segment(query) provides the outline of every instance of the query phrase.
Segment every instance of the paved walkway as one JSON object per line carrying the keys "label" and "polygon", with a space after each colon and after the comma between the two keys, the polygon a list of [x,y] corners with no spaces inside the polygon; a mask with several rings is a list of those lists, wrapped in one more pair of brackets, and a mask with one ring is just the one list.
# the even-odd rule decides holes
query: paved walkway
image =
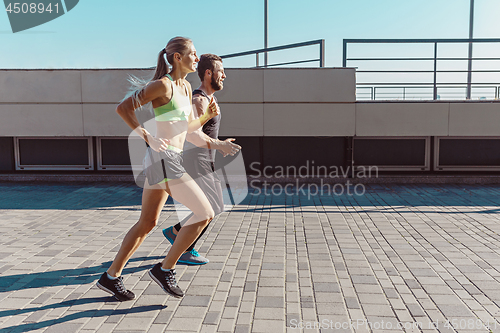
{"label": "paved walkway", "polygon": [[187,295],[181,301],[168,296],[148,277],[147,270],[164,256],[170,245],[161,235],[161,229],[176,223],[172,205],[166,205],[159,222],[125,269],[125,284],[137,294],[135,301],[120,303],[95,287],[95,281],[110,264],[126,231],[136,222],[140,213],[140,188],[127,184],[26,184],[0,183],[0,332],[273,332],[490,332],[485,326],[489,324],[493,332],[500,332],[500,185],[369,185],[362,196],[313,195],[303,190],[292,196],[267,194],[251,195],[232,211],[224,213],[214,222],[198,246],[199,252],[211,260],[210,264],[200,267],[178,266],[179,283]]}

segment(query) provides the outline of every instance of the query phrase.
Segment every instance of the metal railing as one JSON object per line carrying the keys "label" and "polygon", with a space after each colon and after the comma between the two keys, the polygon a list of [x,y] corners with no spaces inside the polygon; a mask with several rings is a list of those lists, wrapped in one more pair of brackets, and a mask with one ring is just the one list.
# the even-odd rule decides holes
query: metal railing
{"label": "metal railing", "polygon": [[[433,82],[357,82],[357,99],[368,99],[372,100],[383,99],[428,99],[432,100],[445,99],[464,99],[459,91],[465,88],[465,96],[474,96],[479,99],[499,99],[500,74],[497,82],[471,82],[471,73],[500,73],[500,68],[481,70],[471,70],[472,66],[466,70],[437,70],[439,61],[485,61],[500,60],[500,58],[482,57],[473,58],[465,57],[438,57],[438,44],[453,43],[464,43],[468,44],[481,43],[500,43],[500,39],[496,38],[483,39],[343,39],[343,67],[347,67],[349,61],[387,62],[392,61],[414,61],[432,62],[433,70],[369,70],[357,69],[356,73],[376,73],[380,74],[399,73],[407,74],[416,73],[433,73]],[[434,48],[433,57],[396,57],[390,58],[386,57],[370,58],[347,58],[348,44],[384,44],[388,43],[411,44],[431,44]],[[438,73],[468,73],[467,82],[438,82],[437,77]],[[490,89],[486,95],[479,94],[480,89]],[[431,88],[431,92],[421,92]],[[400,92],[394,93],[395,89]],[[422,91],[417,92],[418,88]]]}
{"label": "metal railing", "polygon": [[[325,40],[323,39],[305,42],[290,44],[274,47],[254,50],[236,53],[220,56],[224,59],[252,55],[256,56],[256,67],[269,67],[287,65],[304,63],[317,62],[319,63],[319,67],[324,67],[325,55]],[[289,62],[260,66],[259,63],[259,54],[263,53],[266,54],[269,52],[302,47],[310,46],[313,45],[319,45],[319,58],[315,59],[311,59],[298,61]]]}
{"label": "metal railing", "polygon": [[[356,86],[356,96],[357,100],[385,100],[390,99],[413,100],[433,100],[433,85],[425,86],[426,85],[412,87],[408,86]],[[473,95],[471,99],[477,99],[482,100],[499,99],[500,86],[491,85],[487,86],[475,85],[472,90]],[[458,100],[463,98],[466,94],[467,86],[446,86],[438,86],[438,92],[442,90],[442,93],[437,95],[437,100],[446,99]],[[447,89],[452,91],[444,91]],[[464,91],[456,91],[460,89]]]}

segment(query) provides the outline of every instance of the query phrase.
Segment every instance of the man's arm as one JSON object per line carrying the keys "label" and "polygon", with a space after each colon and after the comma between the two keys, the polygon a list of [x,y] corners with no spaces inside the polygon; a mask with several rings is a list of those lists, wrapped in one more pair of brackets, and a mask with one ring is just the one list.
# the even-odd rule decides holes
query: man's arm
{"label": "man's arm", "polygon": [[[192,98],[193,112],[190,113],[188,123],[188,128],[187,132],[188,134],[193,132],[200,128],[208,121],[219,114],[219,109],[213,98],[210,102],[204,101],[199,103],[194,100],[199,100],[199,96],[194,98]],[[190,96],[192,96],[190,84],[187,81],[187,85],[190,92]]]}
{"label": "man's arm", "polygon": [[201,129],[200,129],[188,134],[186,140],[201,148],[216,149],[220,151],[225,156],[230,155],[232,156],[238,152],[242,147],[232,142],[236,140],[233,138],[229,138],[223,141],[218,139],[214,139],[203,133]]}
{"label": "man's arm", "polygon": [[[230,138],[223,141],[216,139],[211,138],[203,132],[201,126],[200,128],[190,133],[188,133],[186,138],[188,141],[201,148],[216,149],[221,151],[224,156],[228,155],[228,154],[232,156],[238,152],[242,147],[232,142],[236,139]],[[206,98],[201,96],[194,96],[193,99],[193,106],[194,110],[193,115],[196,119],[202,116],[208,105],[208,102]]]}

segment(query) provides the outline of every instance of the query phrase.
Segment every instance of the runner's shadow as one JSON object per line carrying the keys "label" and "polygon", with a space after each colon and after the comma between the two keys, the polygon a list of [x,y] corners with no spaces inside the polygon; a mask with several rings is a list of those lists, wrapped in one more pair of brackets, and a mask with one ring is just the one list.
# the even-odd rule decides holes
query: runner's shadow
{"label": "runner's shadow", "polygon": [[59,303],[49,304],[44,306],[28,308],[18,309],[0,310],[0,317],[12,316],[22,314],[33,312],[41,311],[59,308],[65,307],[69,307],[79,305],[96,303],[107,302],[113,302],[120,303],[112,296],[103,296],[105,297],[93,298],[88,298],[67,300]]}
{"label": "runner's shadow", "polygon": [[[29,322],[14,326],[7,327],[0,329],[0,332],[26,332],[60,324],[83,318],[102,317],[109,317],[118,316],[135,313],[142,313],[160,310],[167,308],[163,305],[146,305],[144,306],[139,306],[128,309],[122,309],[84,310],[80,312],[74,312],[68,315],[56,319],[52,319],[39,322]],[[36,312],[64,307],[68,307],[87,304],[117,301],[111,297],[90,298],[78,299],[44,306],[36,308],[31,308],[15,310],[0,311],[0,317],[15,315],[32,312]],[[62,328],[58,331],[66,331],[71,330],[71,327]],[[39,321],[35,317],[32,321]],[[29,321],[29,316],[28,318],[24,322]]]}
{"label": "runner's shadow", "polygon": [[[111,264],[111,260],[98,266],[50,271],[37,273],[0,276],[0,292],[9,292],[33,288],[42,288],[54,286],[79,285],[90,283],[97,280],[103,272],[107,270]],[[151,268],[153,263],[136,267],[131,267],[123,269],[123,275],[134,273],[147,270]],[[163,256],[153,256],[151,257],[141,257],[131,258],[128,262],[163,259]]]}

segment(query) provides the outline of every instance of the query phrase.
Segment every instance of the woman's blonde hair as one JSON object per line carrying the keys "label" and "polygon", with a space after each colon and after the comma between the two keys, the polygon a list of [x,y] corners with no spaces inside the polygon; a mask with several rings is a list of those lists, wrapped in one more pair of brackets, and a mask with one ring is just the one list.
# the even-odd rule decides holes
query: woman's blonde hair
{"label": "woman's blonde hair", "polygon": [[178,53],[184,56],[188,54],[190,47],[193,43],[191,39],[183,37],[173,37],[167,44],[165,48],[160,51],[158,58],[156,70],[152,80],[156,80],[162,77],[169,72],[168,63],[173,66],[174,62],[174,54]]}
{"label": "woman's blonde hair", "polygon": [[190,47],[193,43],[191,39],[184,37],[175,37],[170,39],[165,48],[161,50],[158,56],[155,72],[149,79],[140,78],[134,75],[129,75],[128,81],[131,85],[128,92],[122,101],[131,96],[134,98],[134,104],[140,109],[146,109],[152,112],[151,102],[140,107],[139,98],[138,99],[139,92],[147,86],[150,82],[161,78],[169,73],[169,64],[173,66],[174,64],[174,54],[179,53],[184,56],[189,53]]}

